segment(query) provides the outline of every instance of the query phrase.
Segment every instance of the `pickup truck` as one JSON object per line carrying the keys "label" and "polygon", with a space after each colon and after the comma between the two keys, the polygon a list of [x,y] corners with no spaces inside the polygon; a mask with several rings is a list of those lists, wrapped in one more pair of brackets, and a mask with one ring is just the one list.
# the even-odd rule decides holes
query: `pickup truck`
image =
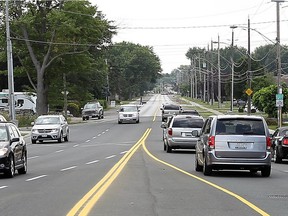
{"label": "pickup truck", "polygon": [[103,106],[98,102],[87,102],[82,110],[82,117],[83,121],[85,120],[89,120],[89,118],[95,118],[97,117],[99,119],[104,118],[104,113]]}
{"label": "pickup truck", "polygon": [[181,113],[182,109],[180,105],[172,104],[162,104],[164,105],[160,108],[162,111],[162,121],[166,121],[168,118],[168,117],[179,114]]}

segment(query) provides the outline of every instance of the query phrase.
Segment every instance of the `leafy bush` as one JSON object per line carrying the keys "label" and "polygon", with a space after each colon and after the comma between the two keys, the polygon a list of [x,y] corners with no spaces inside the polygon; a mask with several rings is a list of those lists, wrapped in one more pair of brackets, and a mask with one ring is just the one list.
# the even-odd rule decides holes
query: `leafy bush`
{"label": "leafy bush", "polygon": [[68,103],[67,106],[67,108],[73,116],[76,116],[74,117],[80,116],[80,112],[81,114],[80,109],[80,108],[78,104],[74,103]]}

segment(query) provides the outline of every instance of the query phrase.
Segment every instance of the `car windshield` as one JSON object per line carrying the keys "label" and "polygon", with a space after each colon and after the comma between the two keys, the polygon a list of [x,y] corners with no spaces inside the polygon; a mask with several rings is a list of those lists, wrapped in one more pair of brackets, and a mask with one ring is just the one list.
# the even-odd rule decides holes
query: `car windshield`
{"label": "car windshield", "polygon": [[223,134],[228,135],[232,134],[245,135],[265,135],[265,131],[264,126],[262,120],[254,119],[221,119],[217,121],[216,130],[216,134]]}
{"label": "car windshield", "polygon": [[3,126],[1,126],[0,129],[0,141],[7,141],[8,139],[6,128]]}
{"label": "car windshield", "polygon": [[284,130],[279,133],[280,136],[287,136],[288,134],[288,129],[286,130]]}
{"label": "car windshield", "polygon": [[59,124],[60,122],[60,121],[59,117],[41,117],[37,119],[35,123],[36,125],[40,125],[53,124]]}
{"label": "car windshield", "polygon": [[137,110],[138,110],[136,106],[124,106],[126,107],[121,107],[120,110],[120,112],[137,112]]}
{"label": "car windshield", "polygon": [[175,118],[173,122],[173,123],[172,127],[181,128],[202,128],[203,124],[204,124],[204,120],[202,119],[187,118],[179,119]]}
{"label": "car windshield", "polygon": [[95,104],[86,104],[84,107],[84,109],[94,109],[98,106]]}

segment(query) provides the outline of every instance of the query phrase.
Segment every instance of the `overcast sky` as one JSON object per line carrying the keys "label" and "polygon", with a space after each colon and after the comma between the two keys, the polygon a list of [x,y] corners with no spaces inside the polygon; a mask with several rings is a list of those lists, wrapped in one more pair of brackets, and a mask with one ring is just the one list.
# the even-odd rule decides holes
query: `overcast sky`
{"label": "overcast sky", "polygon": [[[185,55],[189,48],[198,47],[207,49],[211,47],[211,40],[217,41],[219,34],[221,48],[232,44],[232,29],[229,27],[235,25],[239,27],[234,30],[234,45],[245,47],[247,50],[248,41],[247,24],[250,17],[251,29],[251,52],[258,46],[274,43],[277,35],[276,14],[276,3],[271,0],[177,0],[179,1],[168,0],[89,0],[104,14],[108,20],[113,20],[118,27],[118,35],[113,37],[113,42],[120,42],[125,41],[143,45],[152,46],[156,55],[160,57],[163,73],[168,73],[182,65],[190,64]],[[288,45],[288,2],[280,3],[280,43],[284,45]],[[214,43],[214,48],[218,46]]]}

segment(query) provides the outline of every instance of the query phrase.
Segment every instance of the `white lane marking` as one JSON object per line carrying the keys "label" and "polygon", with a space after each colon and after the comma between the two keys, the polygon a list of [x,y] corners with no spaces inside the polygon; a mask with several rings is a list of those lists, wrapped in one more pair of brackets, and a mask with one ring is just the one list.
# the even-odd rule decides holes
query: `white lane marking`
{"label": "white lane marking", "polygon": [[124,154],[128,152],[129,151],[122,151],[124,152],[120,152],[120,154]]}
{"label": "white lane marking", "polygon": [[26,182],[39,179],[47,176],[48,175],[42,175],[40,176],[39,176],[25,180],[28,181]]}
{"label": "white lane marking", "polygon": [[99,162],[99,160],[96,160],[88,162],[85,164],[87,165]]}
{"label": "white lane marking", "polygon": [[104,130],[107,132],[110,130],[108,129]]}
{"label": "white lane marking", "polygon": [[56,151],[56,153],[59,153],[65,151],[63,150],[60,150]]}
{"label": "white lane marking", "polygon": [[77,167],[78,166],[72,166],[70,167],[61,169],[60,171],[65,171],[73,169]]}
{"label": "white lane marking", "polygon": [[0,189],[3,189],[9,187],[7,186],[0,186]]}
{"label": "white lane marking", "polygon": [[80,145],[78,144],[77,144],[72,147],[78,147]]}
{"label": "white lane marking", "polygon": [[90,142],[90,140],[86,140],[85,142],[88,143],[86,142]]}
{"label": "white lane marking", "polygon": [[104,159],[109,159],[115,157],[117,155],[110,155],[112,156],[108,156]]}
{"label": "white lane marking", "polygon": [[29,159],[27,160],[38,158],[40,156],[33,156],[31,157],[26,158]]}
{"label": "white lane marking", "polygon": [[94,136],[93,139],[96,139],[98,137]]}
{"label": "white lane marking", "polygon": [[105,134],[105,131],[103,131],[102,134]]}
{"label": "white lane marking", "polygon": [[98,137],[102,135],[100,134],[97,135]]}

